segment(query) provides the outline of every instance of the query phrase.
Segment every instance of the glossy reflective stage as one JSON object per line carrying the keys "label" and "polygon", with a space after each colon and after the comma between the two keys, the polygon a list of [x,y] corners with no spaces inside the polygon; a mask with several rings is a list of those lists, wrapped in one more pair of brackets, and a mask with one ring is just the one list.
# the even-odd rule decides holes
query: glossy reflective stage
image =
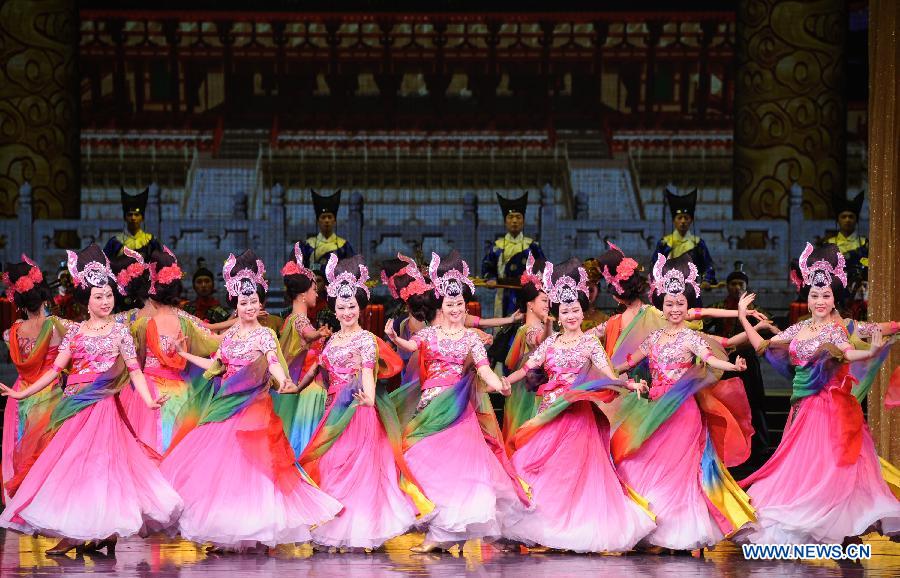
{"label": "glossy reflective stage", "polygon": [[647,555],[619,556],[596,556],[565,554],[507,553],[470,541],[462,554],[414,555],[407,548],[420,542],[421,535],[407,535],[389,542],[386,552],[370,554],[314,554],[308,546],[278,548],[266,556],[237,555],[209,556],[191,542],[157,539],[130,539],[119,544],[115,560],[99,555],[48,557],[43,554],[56,540],[26,537],[8,531],[3,538],[3,548],[0,554],[0,576],[49,576],[89,574],[142,577],[185,577],[226,576],[233,578],[276,576],[280,578],[338,576],[348,577],[453,576],[469,573],[482,577],[530,578],[544,576],[584,576],[668,578],[716,576],[803,577],[809,576],[892,577],[900,575],[900,545],[875,536],[866,541],[873,545],[873,559],[860,564],[828,562],[757,562],[744,560],[739,549],[731,544],[723,544],[714,552],[708,552],[705,559]]}

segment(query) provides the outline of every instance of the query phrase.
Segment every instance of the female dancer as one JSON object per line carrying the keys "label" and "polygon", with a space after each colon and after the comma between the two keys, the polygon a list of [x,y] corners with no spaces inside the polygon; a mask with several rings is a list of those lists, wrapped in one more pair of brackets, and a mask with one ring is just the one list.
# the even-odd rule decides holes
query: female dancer
{"label": "female dancer", "polygon": [[900,534],[900,503],[885,482],[871,435],[863,417],[859,401],[867,392],[869,384],[859,382],[850,375],[850,363],[870,360],[881,364],[881,328],[872,327],[871,350],[853,350],[845,327],[831,318],[836,298],[847,283],[843,256],[833,244],[815,250],[808,243],[799,261],[803,282],[809,289],[808,303],[812,318],[793,325],[769,341],[763,340],[747,320],[747,310],[754,297],[744,294],[739,303],[740,320],[757,350],[763,351],[775,368],[789,376],[793,368],[793,406],[781,443],[765,465],[740,483],[747,490],[758,512],[757,521],[740,536],[748,541],[770,543],[839,543],[857,540],[859,536],[874,529],[888,535]]}
{"label": "female dancer", "polygon": [[[380,280],[388,289],[392,298],[402,300],[407,316],[393,320],[393,328],[396,333],[405,339],[409,339],[416,333],[427,325],[429,312],[432,302],[433,286],[427,282],[413,259],[399,253],[396,259],[391,259],[384,262]],[[418,359],[416,354],[401,349],[397,352],[405,365],[401,375],[401,383],[408,383],[411,378],[407,376],[408,370],[418,367]]]}
{"label": "female dancer", "polygon": [[230,255],[222,269],[230,304],[238,313],[238,322],[227,331],[219,348],[211,360],[187,353],[182,340],[178,342],[179,355],[206,371],[207,382],[193,393],[179,416],[180,423],[160,469],[185,500],[185,509],[176,526],[183,537],[199,543],[209,542],[213,551],[250,550],[262,551],[280,544],[309,541],[310,528],[332,519],[342,509],[340,504],[308,482],[294,463],[294,455],[284,433],[280,419],[274,413],[268,389],[272,377],[281,387],[290,382],[274,331],[260,325],[257,315],[267,285],[264,264],[248,249],[238,257]]}
{"label": "female dancer", "polygon": [[11,498],[0,519],[0,526],[27,533],[39,533],[58,537],[62,540],[47,554],[62,554],[89,541],[99,541],[98,547],[113,551],[117,537],[127,537],[150,525],[171,523],[180,513],[182,502],[149,456],[152,451],[137,440],[117,405],[116,393],[129,378],[148,407],[158,410],[165,398],[152,399],[135,356],[134,344],[126,326],[115,321],[111,314],[114,303],[112,287],[116,282],[107,259],[98,246],[93,244],[77,254],[68,251],[68,267],[75,285],[75,298],[86,305],[90,316],[84,323],[73,324],[59,345],[59,353],[51,368],[32,384],[18,392],[0,384],[2,394],[20,400],[36,394],[55,381],[62,370],[71,366],[63,396],[55,408],[42,441],[33,446],[39,453],[28,470],[22,472],[21,483],[16,487],[10,486]]}
{"label": "female dancer", "polygon": [[[23,254],[21,263],[7,264],[2,280],[6,287],[6,298],[26,313],[27,319],[16,321],[4,335],[11,357],[19,376],[13,386],[14,391],[24,389],[27,383],[33,383],[50,368],[58,353],[58,346],[70,323],[55,316],[47,316],[44,305],[52,299],[50,289],[37,265]],[[54,385],[21,402],[13,398],[8,400],[4,411],[2,445],[2,480],[5,485],[21,467],[17,459],[34,453],[32,449],[18,446],[22,439],[36,440],[40,437],[31,432],[45,430],[49,422],[49,417],[60,398],[62,391]],[[3,492],[4,504],[9,496],[5,486]]]}
{"label": "female dancer", "polygon": [[[530,251],[526,261],[525,271],[520,278],[521,288],[517,294],[518,311],[526,316],[524,323],[516,332],[505,361],[505,368],[512,373],[520,368],[528,357],[553,331],[553,318],[550,314],[550,301],[543,288],[542,271],[534,269],[536,265],[543,267],[543,260],[537,264]],[[508,441],[522,424],[535,416],[540,402],[537,396],[527,388],[523,380],[508,380],[510,384],[510,394],[505,401],[503,419],[503,438]]]}
{"label": "female dancer", "polygon": [[[397,392],[412,393],[411,400],[397,400],[398,408],[415,407],[415,415],[406,424],[404,432],[405,456],[409,468],[435,506],[434,516],[428,523],[424,543],[412,549],[417,552],[428,552],[438,548],[445,549],[473,538],[493,538],[501,536],[503,526],[512,522],[531,501],[507,459],[492,409],[483,407],[476,383],[476,375],[490,390],[507,393],[502,382],[489,368],[485,348],[475,331],[464,326],[465,304],[474,295],[474,287],[468,276],[468,266],[455,251],[444,262],[434,253],[428,271],[437,296],[429,316],[432,320],[438,308],[444,313],[441,325],[425,327],[408,340],[397,336],[390,319],[385,329],[386,335],[401,348],[411,352],[419,349],[421,387],[419,391],[403,388]],[[469,357],[474,364],[474,370],[466,370]]]}
{"label": "female dancer", "polygon": [[[528,371],[543,368],[548,378],[537,391],[542,398],[537,416],[525,422],[508,442],[513,450],[512,463],[534,491],[535,508],[518,521],[504,529],[504,537],[523,543],[579,552],[614,552],[630,550],[655,527],[653,516],[642,499],[630,492],[617,475],[609,458],[610,425],[605,415],[593,407],[593,401],[609,401],[612,391],[600,392],[592,388],[600,384],[621,384],[611,369],[602,347],[596,337],[582,331],[581,326],[588,303],[587,275],[576,258],[559,265],[545,264],[543,287],[551,302],[553,314],[560,320],[562,332],[550,336],[534,351],[522,367],[506,378],[510,382],[522,380]],[[590,384],[587,369],[598,372],[605,377]],[[632,383],[627,386],[639,390],[647,386]]]}
{"label": "female dancer", "polygon": [[[281,271],[286,289],[286,293],[291,305],[291,312],[285,320],[280,333],[280,344],[288,365],[289,378],[296,383],[303,377],[321,352],[321,343],[331,335],[330,327],[324,325],[316,330],[308,316],[309,308],[315,307],[318,295],[314,272],[304,266],[300,242],[294,244],[294,258],[285,264]],[[320,382],[314,381],[298,395],[283,395],[273,392],[274,409],[281,419],[287,436],[296,456],[301,454],[324,415],[326,391]]]}
{"label": "female dancer", "polygon": [[148,268],[150,279],[147,303],[151,315],[138,317],[131,325],[131,332],[135,341],[137,356],[141,364],[152,397],[163,395],[169,400],[159,412],[148,411],[133,388],[126,386],[120,395],[128,419],[140,439],[161,454],[167,450],[171,442],[177,416],[190,395],[190,380],[185,359],[178,355],[175,342],[185,336],[192,354],[209,357],[218,347],[220,338],[204,327],[201,320],[179,309],[183,274],[175,256],[166,246],[162,251],[156,250],[150,256]]}
{"label": "female dancer", "polygon": [[[666,317],[660,309],[642,301],[642,296],[646,295],[649,288],[648,280],[635,260],[626,256],[616,245],[608,242],[610,249],[598,258],[601,273],[614,300],[623,308],[621,312],[614,315],[591,331],[603,340],[606,352],[613,365],[617,366],[626,362],[627,355],[633,353],[652,332],[667,327]],[[688,321],[701,319],[703,317],[737,317],[737,311],[712,308],[691,308],[686,316]],[[642,364],[631,373],[643,377],[650,378],[650,372],[646,364]],[[720,339],[720,345],[727,348],[740,342],[745,338],[742,334],[724,342]],[[749,314],[761,322],[769,322],[761,312],[753,311]]]}
{"label": "female dancer", "polygon": [[[401,364],[399,357],[371,333],[362,329],[359,324],[360,313],[368,303],[367,270],[359,255],[339,261],[333,253],[326,266],[328,302],[341,324],[341,329],[329,339],[318,361],[314,363],[297,387],[302,388],[311,382],[322,366],[328,385],[328,398],[325,416],[300,459],[301,464],[320,484],[323,490],[341,501],[345,508],[340,517],[313,530],[313,541],[320,545],[337,548],[378,548],[389,539],[407,532],[415,522],[417,514],[426,514],[431,508],[423,499],[420,491],[406,492],[411,480],[402,458],[399,423],[392,405],[384,395],[376,395],[376,367],[381,366],[379,377],[389,377],[399,372]],[[424,506],[419,512],[414,497]],[[394,442],[393,448],[388,433],[389,428]]]}
{"label": "female dancer", "polygon": [[[738,488],[725,467],[743,462],[749,456],[749,409],[740,379],[725,381],[705,393],[700,391],[718,382],[718,377],[707,368],[725,371],[742,371],[747,365],[739,356],[734,364],[716,357],[700,334],[685,327],[689,305],[700,297],[696,266],[685,257],[668,261],[660,255],[653,270],[656,305],[661,308],[668,324],[665,328],[653,331],[617,370],[629,369],[648,356],[652,378],[649,403],[633,395],[627,395],[619,409],[624,418],[612,438],[611,449],[623,479],[639,494],[647,499],[656,516],[657,528],[644,539],[646,543],[675,550],[690,550],[712,546],[750,521],[753,515],[747,496]],[[707,411],[716,413],[715,429],[704,415]],[[718,394],[711,403],[699,394],[710,394],[711,390]],[[695,365],[695,358],[702,360],[705,365]]]}

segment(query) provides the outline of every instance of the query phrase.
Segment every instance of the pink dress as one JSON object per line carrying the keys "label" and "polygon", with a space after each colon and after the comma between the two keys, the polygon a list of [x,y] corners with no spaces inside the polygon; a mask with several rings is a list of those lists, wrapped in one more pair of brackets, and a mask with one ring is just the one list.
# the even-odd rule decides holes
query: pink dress
{"label": "pink dress", "polygon": [[[410,499],[399,487],[398,470],[391,445],[375,407],[357,406],[349,422],[336,440],[318,462],[318,467],[321,489],[343,503],[344,509],[339,517],[312,530],[313,542],[327,546],[361,548],[377,548],[390,538],[404,534],[414,525],[417,511]],[[344,389],[362,387],[358,377],[361,368],[374,370],[376,363],[376,344],[374,335],[367,331],[362,331],[343,344],[337,344],[335,337],[328,340],[319,360],[329,377],[324,420],[328,417],[338,396]]]}
{"label": "pink dress", "polygon": [[[515,522],[525,509],[518,496],[515,484],[485,440],[473,406],[470,400],[459,419],[444,429],[421,439],[405,452],[407,464],[427,496],[435,505],[434,516],[427,525],[426,541],[445,544],[477,538],[500,538],[504,526]],[[487,355],[483,344],[474,330],[466,329],[461,337],[454,340],[443,337],[435,327],[426,327],[411,337],[419,345],[427,376],[421,386],[422,392],[417,411],[421,412],[443,391],[453,386],[464,377],[469,358],[477,369],[488,364]]]}
{"label": "pink dress", "polygon": [[[655,528],[652,515],[632,498],[615,471],[610,454],[610,426],[607,418],[588,401],[578,401],[566,408],[559,416],[543,426],[512,455],[512,462],[518,472],[532,487],[535,507],[517,523],[505,529],[504,537],[521,542],[580,552],[628,551]],[[608,360],[598,339],[586,333],[572,346],[560,347],[557,334],[545,340],[524,363],[529,370],[543,366],[549,378],[537,392],[543,398],[538,410],[540,414],[571,387],[587,363],[599,369],[608,367]]]}
{"label": "pink dress", "polygon": [[[711,512],[701,481],[703,473],[701,463],[707,440],[707,431],[696,400],[691,395],[634,453],[620,461],[618,471],[628,485],[649,501],[649,507],[656,515],[657,528],[645,538],[645,542],[657,546],[680,550],[687,550],[713,546],[725,537]],[[652,378],[650,399],[655,400],[668,391],[695,362],[695,357],[703,358],[710,350],[697,332],[683,328],[671,341],[660,344],[664,329],[652,331],[640,346],[641,351],[648,356]]]}
{"label": "pink dress", "polygon": [[[310,541],[310,527],[327,522],[342,509],[338,502],[305,480],[299,469],[293,466],[293,453],[285,436],[280,421],[273,410],[271,396],[264,390],[249,404],[227,419],[203,424],[192,430],[170,450],[161,465],[161,470],[185,501],[184,511],[176,526],[182,537],[200,543],[208,542],[220,547],[240,549],[254,547],[261,543],[273,547],[279,544]],[[227,330],[216,356],[225,366],[223,382],[262,355],[269,357],[269,364],[278,363],[275,354],[278,344],[271,329],[260,327],[243,338],[237,339],[238,326]]]}
{"label": "pink dress", "polygon": [[[741,481],[757,510],[758,521],[740,535],[740,539],[760,543],[841,543],[846,537],[862,535],[874,528],[887,535],[900,534],[900,503],[885,482],[870,431],[863,420],[861,449],[851,464],[839,458],[843,445],[838,438],[842,399],[847,399],[846,391],[852,384],[841,377],[830,381],[821,391],[803,398],[793,406],[781,443],[767,463],[749,478]],[[790,363],[800,367],[806,366],[822,344],[830,343],[844,351],[851,347],[845,330],[836,324],[828,325],[812,339],[800,340],[797,335],[812,320],[806,320],[790,327],[771,341],[789,342]],[[858,404],[854,398],[849,402]]]}
{"label": "pink dress", "polygon": [[[148,526],[171,524],[178,517],[183,503],[130,430],[115,396],[110,395],[86,407],[65,421],[39,456],[0,518],[0,526],[27,533],[38,533],[77,540],[100,540],[112,535],[123,537],[133,535]],[[107,335],[91,336],[79,334],[80,324],[73,324],[59,345],[59,352],[71,351],[72,359],[65,396],[74,395],[112,367],[121,355],[128,367],[137,367],[134,344],[127,327],[117,322]]]}

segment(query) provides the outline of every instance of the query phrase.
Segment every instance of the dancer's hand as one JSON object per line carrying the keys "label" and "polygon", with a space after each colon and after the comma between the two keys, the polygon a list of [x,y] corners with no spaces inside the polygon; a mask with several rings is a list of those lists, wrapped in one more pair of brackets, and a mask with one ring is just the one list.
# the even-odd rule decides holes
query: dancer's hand
{"label": "dancer's hand", "polygon": [[741,296],[738,303],[738,311],[740,317],[746,317],[748,313],[748,309],[750,304],[752,304],[755,298],[755,294],[748,293],[744,292]]}
{"label": "dancer's hand", "polygon": [[266,317],[270,314],[264,309],[262,310],[260,310],[257,315],[257,319],[261,319]]}
{"label": "dancer's hand", "polygon": [[479,338],[485,346],[490,346],[493,342],[493,336],[479,329],[475,329]]}
{"label": "dancer's hand", "polygon": [[279,386],[278,391],[279,394],[291,394],[299,392],[299,388],[291,379],[287,379]]}
{"label": "dancer's hand", "polygon": [[24,397],[21,391],[17,391],[0,382],[0,395],[9,397],[15,399],[23,399]]}
{"label": "dancer's hand", "polygon": [[[755,309],[751,309],[747,311],[748,315],[761,322],[768,322],[769,318],[763,313]],[[753,296],[755,299],[755,294]]]}
{"label": "dancer's hand", "polygon": [[152,410],[158,410],[168,401],[169,397],[168,395],[161,395],[150,403],[147,404],[147,407]]}
{"label": "dancer's hand", "polygon": [[508,377],[504,376],[505,377],[501,377],[501,388],[496,391],[503,395],[508,397],[511,393],[511,385],[509,381]]}
{"label": "dancer's hand", "polygon": [[319,338],[323,339],[327,339],[332,335],[332,331],[330,327],[326,325],[324,325],[317,330]]}
{"label": "dancer's hand", "polygon": [[187,349],[187,339],[185,335],[179,333],[176,338],[173,342],[173,346],[177,353],[185,352]]}
{"label": "dancer's hand", "polygon": [[375,405],[374,400],[363,388],[353,393],[354,398],[360,406],[366,406],[371,407]]}
{"label": "dancer's hand", "polygon": [[740,372],[747,370],[747,365],[746,360],[742,357],[739,356],[735,358],[734,367],[733,371]]}
{"label": "dancer's hand", "polygon": [[397,334],[394,325],[393,319],[388,319],[384,329],[385,334],[392,342],[396,340]]}
{"label": "dancer's hand", "polygon": [[629,388],[638,393],[645,393],[649,391],[649,387],[646,381],[642,379],[638,382],[634,381],[630,381],[627,385]]}
{"label": "dancer's hand", "polygon": [[523,320],[525,316],[521,311],[517,310],[511,315],[511,319],[513,323],[517,323]]}
{"label": "dancer's hand", "polygon": [[770,321],[764,321],[757,324],[755,328],[758,332],[763,331],[767,331],[773,334],[773,335],[777,335],[781,333],[781,330]]}
{"label": "dancer's hand", "polygon": [[880,326],[876,325],[871,334],[870,343],[870,351],[874,354],[878,349],[882,347],[883,343],[883,334],[882,330]]}

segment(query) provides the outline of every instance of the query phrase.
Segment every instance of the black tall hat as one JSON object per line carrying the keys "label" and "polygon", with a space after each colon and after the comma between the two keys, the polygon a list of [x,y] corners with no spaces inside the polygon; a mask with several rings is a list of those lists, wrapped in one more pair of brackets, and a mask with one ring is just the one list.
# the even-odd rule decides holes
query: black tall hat
{"label": "black tall hat", "polygon": [[330,213],[337,217],[339,206],[340,206],[341,190],[339,189],[333,194],[329,196],[320,195],[314,190],[310,189],[314,210],[317,218],[324,213]]}
{"label": "black tall hat", "polygon": [[521,196],[514,199],[507,198],[502,196],[498,193],[495,193],[504,218],[509,214],[515,212],[522,214],[524,218],[527,207],[528,199],[528,192],[526,192]]}
{"label": "black tall hat", "polygon": [[835,217],[839,216],[843,212],[851,212],[859,218],[864,198],[864,192],[860,191],[856,196],[851,199],[841,196],[835,196],[833,200],[833,204],[835,212]]}
{"label": "black tall hat", "polygon": [[726,279],[726,283],[729,283],[733,280],[738,279],[742,280],[749,285],[749,277],[744,270],[744,261],[736,261],[734,264],[734,270],[728,275]]}
{"label": "black tall hat", "polygon": [[665,191],[665,198],[670,210],[671,215],[673,219],[680,214],[687,214],[694,217],[697,200],[697,191],[696,189],[684,195],[676,195],[668,186]]}
{"label": "black tall hat", "polygon": [[144,191],[136,195],[130,195],[121,187],[121,201],[124,215],[126,215],[130,212],[136,212],[144,216],[149,193],[149,188],[145,188]]}

